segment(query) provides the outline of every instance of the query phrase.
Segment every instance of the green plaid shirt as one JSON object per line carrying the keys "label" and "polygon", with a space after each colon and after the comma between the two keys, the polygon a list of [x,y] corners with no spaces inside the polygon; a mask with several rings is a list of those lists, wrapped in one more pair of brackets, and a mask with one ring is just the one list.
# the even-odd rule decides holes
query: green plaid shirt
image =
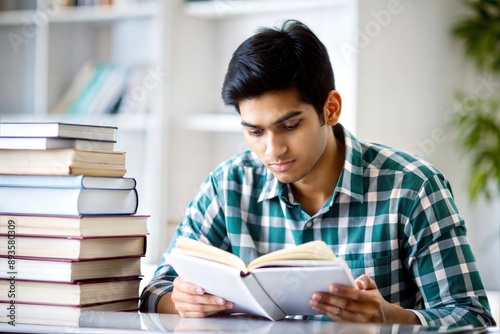
{"label": "green plaid shirt", "polygon": [[152,280],[143,292],[141,310],[154,313],[159,298],[172,289],[172,282],[176,275],[175,271],[165,262],[178,234],[201,240],[236,254],[247,263],[259,256],[280,249],[314,240],[324,240],[338,256],[346,260],[355,278],[365,273],[374,279],[381,293],[388,302],[397,304],[416,313],[423,325],[434,326],[465,325],[483,326],[493,324],[486,295],[466,235],[466,227],[456,208],[448,182],[435,167],[413,156],[382,145],[360,141],[339,125],[334,128],[335,136],[346,145],[346,160],[334,194],[319,212],[311,217],[294,197],[289,184],[280,183],[251,151],[246,151],[223,163],[211,173],[201,186],[186,211],[186,216],[180,225]]}

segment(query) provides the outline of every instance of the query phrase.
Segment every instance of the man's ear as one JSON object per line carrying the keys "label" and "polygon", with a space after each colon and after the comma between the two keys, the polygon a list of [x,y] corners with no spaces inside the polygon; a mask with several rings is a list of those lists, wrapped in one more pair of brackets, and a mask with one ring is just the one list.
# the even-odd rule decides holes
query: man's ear
{"label": "man's ear", "polygon": [[342,105],[342,100],[340,95],[337,90],[333,90],[329,92],[329,93],[324,106],[324,113],[325,123],[330,126],[333,126],[337,124],[341,113]]}

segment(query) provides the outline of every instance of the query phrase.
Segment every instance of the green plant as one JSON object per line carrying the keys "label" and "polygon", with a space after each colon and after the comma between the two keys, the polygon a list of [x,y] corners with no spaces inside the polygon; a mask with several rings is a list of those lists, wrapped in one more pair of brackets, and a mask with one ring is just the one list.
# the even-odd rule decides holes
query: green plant
{"label": "green plant", "polygon": [[472,160],[469,185],[470,194],[472,199],[476,199],[479,194],[483,194],[487,199],[491,199],[492,195],[495,191],[495,186],[492,184],[496,182],[496,191],[500,192],[500,113],[498,112],[500,103],[494,99],[482,97],[470,97],[463,93],[459,93],[457,98],[460,102],[462,107],[458,114],[454,118],[454,124],[458,132],[458,140],[465,152],[472,155]]}
{"label": "green plant", "polygon": [[464,42],[466,55],[474,60],[479,69],[500,73],[500,1],[496,0],[477,0],[475,1],[466,1],[465,3],[473,12],[473,14],[457,24],[453,27],[453,35]]}
{"label": "green plant", "polygon": [[[479,195],[483,195],[490,200],[494,192],[500,193],[500,102],[492,96],[486,96],[468,95],[461,91],[456,97],[461,107],[451,123],[457,131],[458,141],[463,151],[472,156],[469,183],[470,197],[475,200]],[[452,32],[454,36],[464,42],[466,56],[474,60],[479,70],[495,74],[500,73],[500,0],[476,0],[464,2],[472,10],[472,14],[454,26]]]}

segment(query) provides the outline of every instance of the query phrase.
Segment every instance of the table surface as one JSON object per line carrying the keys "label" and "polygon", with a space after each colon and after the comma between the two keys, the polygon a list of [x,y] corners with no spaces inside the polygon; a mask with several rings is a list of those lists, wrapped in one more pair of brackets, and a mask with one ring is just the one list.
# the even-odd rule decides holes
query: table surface
{"label": "table surface", "polygon": [[0,324],[0,332],[25,333],[143,333],[147,332],[192,333],[281,333],[287,334],[304,333],[347,333],[351,334],[362,333],[370,334],[375,333],[386,334],[400,333],[500,333],[498,326],[483,331],[465,330],[448,330],[444,328],[428,328],[420,326],[406,325],[389,325],[341,323],[322,321],[307,321],[287,319],[275,322],[260,318],[241,315],[233,315],[204,318],[183,318],[177,315],[148,313],[126,312],[83,312],[80,318],[80,327],[55,326],[24,324],[17,323],[13,326],[5,323]]}

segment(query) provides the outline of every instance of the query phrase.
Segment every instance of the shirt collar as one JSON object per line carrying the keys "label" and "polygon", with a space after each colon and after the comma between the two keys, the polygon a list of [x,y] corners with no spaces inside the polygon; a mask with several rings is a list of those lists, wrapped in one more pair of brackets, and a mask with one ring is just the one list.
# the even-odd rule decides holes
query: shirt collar
{"label": "shirt collar", "polygon": [[337,139],[341,140],[343,139],[345,146],[345,157],[344,166],[338,183],[336,188],[336,192],[345,194],[360,202],[364,202],[363,177],[363,153],[361,144],[357,138],[353,135],[340,124],[334,127],[334,133]]}
{"label": "shirt collar", "polygon": [[[345,160],[343,169],[338,183],[336,188],[336,192],[342,193],[351,197],[359,202],[363,202],[364,197],[363,188],[363,161],[361,144],[354,136],[339,123],[333,129],[335,137],[345,144]],[[289,186],[278,181],[268,169],[267,172],[266,181],[257,202],[271,199],[278,196],[287,198],[291,204],[293,201],[293,196],[289,190]]]}

